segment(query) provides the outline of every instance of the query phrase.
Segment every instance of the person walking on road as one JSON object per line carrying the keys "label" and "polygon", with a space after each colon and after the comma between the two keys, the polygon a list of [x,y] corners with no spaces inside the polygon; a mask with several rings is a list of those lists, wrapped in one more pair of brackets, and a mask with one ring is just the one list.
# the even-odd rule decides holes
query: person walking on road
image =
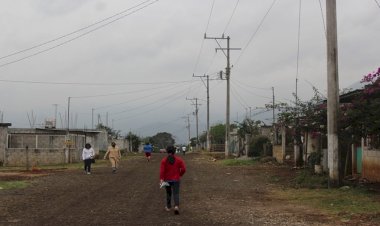
{"label": "person walking on road", "polygon": [[152,146],[148,141],[144,146],[143,148],[147,161],[150,162],[151,156],[151,152],[152,154],[153,148]]}
{"label": "person walking on road", "polygon": [[89,143],[86,143],[85,146],[82,151],[82,158],[84,162],[84,170],[86,174],[91,174],[91,164],[93,159],[95,155],[95,151],[94,150]]}
{"label": "person walking on road", "polygon": [[186,170],[185,164],[183,160],[175,155],[176,150],[174,146],[169,146],[166,148],[168,156],[162,159],[160,167],[160,184],[166,183],[165,190],[166,188],[166,200],[167,200],[165,208],[166,212],[171,210],[171,203],[172,195],[174,200],[174,212],[177,216],[179,213],[179,200],[180,178],[185,174]]}
{"label": "person walking on road", "polygon": [[110,146],[105,154],[104,159],[106,159],[108,155],[109,160],[111,163],[112,169],[112,173],[116,173],[117,167],[118,169],[119,162],[121,158],[121,156],[120,149],[116,146],[115,142],[112,142]]}

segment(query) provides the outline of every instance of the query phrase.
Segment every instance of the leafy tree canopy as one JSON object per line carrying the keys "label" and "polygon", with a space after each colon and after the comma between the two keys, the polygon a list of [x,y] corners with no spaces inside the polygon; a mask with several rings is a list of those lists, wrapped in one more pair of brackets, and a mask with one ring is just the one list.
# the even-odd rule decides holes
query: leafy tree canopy
{"label": "leafy tree canopy", "polygon": [[140,147],[141,140],[137,135],[130,132],[125,136],[125,139],[129,141],[132,148],[132,151],[137,152],[139,149],[139,145]]}
{"label": "leafy tree canopy", "polygon": [[151,143],[157,147],[164,148],[165,148],[170,145],[174,145],[175,143],[175,141],[172,135],[172,134],[165,132],[160,132],[155,135],[151,137]]}
{"label": "leafy tree canopy", "polygon": [[96,127],[97,130],[106,130],[109,136],[110,136],[115,139],[119,138],[120,136],[120,130],[115,130],[109,127],[104,125],[101,123],[99,123]]}

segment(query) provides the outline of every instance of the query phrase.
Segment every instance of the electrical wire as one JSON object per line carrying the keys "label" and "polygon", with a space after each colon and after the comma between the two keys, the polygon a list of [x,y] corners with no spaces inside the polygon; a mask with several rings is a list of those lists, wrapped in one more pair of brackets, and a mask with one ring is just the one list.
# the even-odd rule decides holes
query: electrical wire
{"label": "electrical wire", "polygon": [[231,92],[233,95],[233,96],[237,101],[243,108],[247,108],[249,106],[237,92],[233,87],[232,85],[231,88]]}
{"label": "electrical wire", "polygon": [[[127,94],[134,94],[142,92],[146,92],[146,90],[142,89],[140,89],[136,91],[137,90],[135,90],[123,92],[112,93],[104,94],[95,95],[79,96],[75,96],[69,97],[75,99],[91,98],[100,97],[113,96]],[[158,89],[162,87],[154,87],[156,88],[151,88],[154,89]]]}
{"label": "electrical wire", "polygon": [[[204,44],[204,40],[206,39],[202,38],[202,42],[201,45],[197,58],[193,71],[193,75],[195,73],[199,63],[200,58],[203,48]],[[211,17],[212,15],[215,2],[215,0],[213,0],[209,16],[206,27],[204,35],[205,34],[207,33],[210,22]]]}
{"label": "electrical wire", "polygon": [[64,45],[82,37],[88,34],[107,26],[115,22],[133,14],[155,3],[159,1],[160,0],[155,0],[155,1],[141,7],[129,13],[117,18],[88,31],[84,33],[61,43],[48,48],[37,52],[18,59],[1,64],[0,63],[0,68],[9,65],[19,62],[32,57],[36,56],[54,49]]}
{"label": "electrical wire", "polygon": [[114,113],[111,114],[114,115],[115,115],[127,112],[129,111],[133,111],[138,109],[143,108],[147,106],[153,106],[151,105],[159,103],[163,100],[171,100],[170,97],[174,97],[175,100],[176,98],[176,97],[182,93],[183,93],[181,88],[180,90],[175,93],[162,97],[157,100],[155,100],[149,103],[146,103],[142,105],[136,107],[121,111]]}
{"label": "electrical wire", "polygon": [[[133,102],[140,101],[144,99],[149,97],[158,95],[159,94],[163,94],[162,90],[157,92],[151,93],[151,94],[140,97],[137,99],[135,99],[131,100],[122,102],[114,104],[106,105],[95,108],[93,109],[96,110],[97,110],[111,107],[120,105]],[[167,91],[169,91],[171,90],[166,88],[169,86],[164,86],[166,87],[162,87],[160,88],[164,88],[167,89],[163,92]]]}
{"label": "electrical wire", "polygon": [[241,52],[234,64],[236,66],[240,60],[242,56],[245,52],[248,46],[249,46],[253,39],[256,35],[260,29],[269,13],[272,9],[274,5],[277,1],[278,0],[273,0],[273,1],[266,13],[260,22],[259,25],[251,36],[248,42],[244,47]]}
{"label": "electrical wire", "polygon": [[263,90],[268,91],[273,89],[270,87],[266,88],[260,87],[251,86],[240,81],[235,78],[234,77],[234,82],[236,82],[243,86],[245,86],[249,88],[261,90]]}
{"label": "electrical wire", "polygon": [[225,27],[224,32],[223,30],[223,34],[225,34],[227,29],[229,26],[235,13],[235,12],[240,0],[237,0],[235,6],[231,15],[226,26]]}
{"label": "electrical wire", "polygon": [[173,96],[177,98],[173,99],[169,99],[169,101],[164,102],[164,103],[157,107],[151,108],[143,112],[141,112],[138,114],[131,116],[121,118],[117,119],[114,120],[116,121],[128,119],[134,118],[140,116],[144,115],[151,112],[156,111],[161,108],[164,107],[169,104],[173,102],[173,101],[184,97],[186,95],[177,95],[179,96]]}
{"label": "electrical wire", "polygon": [[8,80],[0,79],[0,82],[11,83],[15,83],[34,84],[55,85],[73,85],[94,86],[118,86],[139,85],[149,85],[170,84],[177,84],[188,83],[192,83],[195,81],[193,80],[187,80],[175,82],[168,82],[170,81],[164,82],[138,82],[118,83],[91,83],[85,82],[87,83],[75,82],[49,82],[37,81],[17,80]]}
{"label": "electrical wire", "polygon": [[380,9],[380,3],[376,0],[374,0],[375,2],[378,6]]}
{"label": "electrical wire", "polygon": [[96,22],[89,25],[76,30],[66,34],[42,43],[32,46],[32,47],[20,50],[4,56],[0,57],[0,60],[6,58],[22,53],[35,49],[48,44],[54,42],[72,35],[82,31],[99,24],[104,22],[115,17],[131,10],[152,0],[147,0],[143,2],[127,9],[120,12],[111,16]]}
{"label": "electrical wire", "polygon": [[325,37],[327,37],[327,33],[326,29],[325,20],[324,16],[323,11],[321,0],[319,0],[319,4],[321,13],[322,21],[325,34]]}
{"label": "electrical wire", "polygon": [[263,96],[255,93],[245,88],[239,84],[232,80],[230,80],[232,84],[239,86],[240,88],[245,90],[247,92],[255,96],[267,99],[272,99],[271,97]]}

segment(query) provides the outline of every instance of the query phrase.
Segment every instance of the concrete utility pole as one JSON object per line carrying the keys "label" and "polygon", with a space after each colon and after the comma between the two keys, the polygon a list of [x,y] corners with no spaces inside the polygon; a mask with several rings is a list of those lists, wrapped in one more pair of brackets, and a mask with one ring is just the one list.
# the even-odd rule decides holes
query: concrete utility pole
{"label": "concrete utility pole", "polygon": [[70,148],[70,144],[71,144],[69,132],[70,128],[70,103],[71,97],[68,97],[68,101],[67,118],[67,131],[66,140],[67,154],[66,154],[68,159],[68,163],[71,163]]}
{"label": "concrete utility pole", "polygon": [[191,135],[190,130],[190,118],[188,114],[187,116],[187,124],[186,128],[188,129],[188,144],[190,144]]}
{"label": "concrete utility pole", "polygon": [[57,128],[57,110],[58,104],[53,104],[54,107],[55,105],[55,115],[54,118],[55,116],[54,121],[54,128]]}
{"label": "concrete utility pole", "polygon": [[272,87],[273,100],[272,104],[273,103],[272,107],[273,119],[272,123],[273,131],[273,145],[277,144],[278,143],[277,140],[277,135],[275,123],[275,94],[274,87]]}
{"label": "concrete utility pole", "polygon": [[[204,34],[204,39],[213,39],[216,41],[220,48],[216,48],[216,51],[221,50],[224,54],[226,56],[227,60],[226,73],[225,71],[227,84],[226,111],[226,120],[225,141],[225,156],[229,156],[229,146],[230,118],[230,69],[231,71],[230,64],[230,50],[240,50],[240,48],[230,48],[230,36],[224,37],[224,33],[221,37],[209,37],[208,38],[206,34]],[[227,40],[227,48],[222,48],[219,43],[218,40]],[[226,54],[224,51],[225,49],[227,52]]]}
{"label": "concrete utility pole", "polygon": [[92,128],[91,126],[92,130],[94,130],[94,110],[96,109],[92,108]]}
{"label": "concrete utility pole", "polygon": [[194,98],[190,99],[186,98],[186,100],[195,100],[195,104],[191,104],[194,105],[195,105],[195,109],[196,121],[196,150],[198,150],[199,146],[199,138],[198,123],[198,109],[199,111],[198,107],[199,103],[198,105],[198,98]]}
{"label": "concrete utility pole", "polygon": [[[209,122],[210,121],[209,118],[210,112],[209,107],[210,103],[209,105],[209,75],[197,76],[193,75],[193,77],[199,77],[201,78],[206,77],[207,81],[206,85],[207,93],[207,128],[206,141],[206,145],[207,151],[210,151],[211,141],[210,143],[210,138],[209,127],[210,129]],[[203,83],[203,78],[202,81]]]}
{"label": "concrete utility pole", "polygon": [[327,122],[328,144],[328,165],[329,169],[330,185],[335,186],[339,186],[341,183],[341,179],[339,173],[339,161],[340,159],[338,141],[338,128],[337,121],[339,106],[339,87],[338,64],[337,28],[336,3],[336,0],[327,0],[326,3],[326,10],[327,32],[327,83],[328,87],[327,110]]}

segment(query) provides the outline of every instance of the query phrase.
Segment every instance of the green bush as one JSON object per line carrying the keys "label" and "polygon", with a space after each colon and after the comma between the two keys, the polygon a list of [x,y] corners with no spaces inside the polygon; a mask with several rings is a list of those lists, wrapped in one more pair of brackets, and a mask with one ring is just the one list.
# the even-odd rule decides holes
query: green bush
{"label": "green bush", "polygon": [[264,136],[256,136],[258,137],[254,137],[250,143],[249,148],[249,156],[255,156],[253,157],[262,156],[264,155],[264,145],[266,145],[270,143],[270,141],[268,137]]}
{"label": "green bush", "polygon": [[321,164],[321,160],[322,156],[321,152],[317,151],[318,152],[314,152],[310,153],[309,157],[308,158],[308,163],[311,168],[313,168],[315,164],[316,165],[320,165]]}

